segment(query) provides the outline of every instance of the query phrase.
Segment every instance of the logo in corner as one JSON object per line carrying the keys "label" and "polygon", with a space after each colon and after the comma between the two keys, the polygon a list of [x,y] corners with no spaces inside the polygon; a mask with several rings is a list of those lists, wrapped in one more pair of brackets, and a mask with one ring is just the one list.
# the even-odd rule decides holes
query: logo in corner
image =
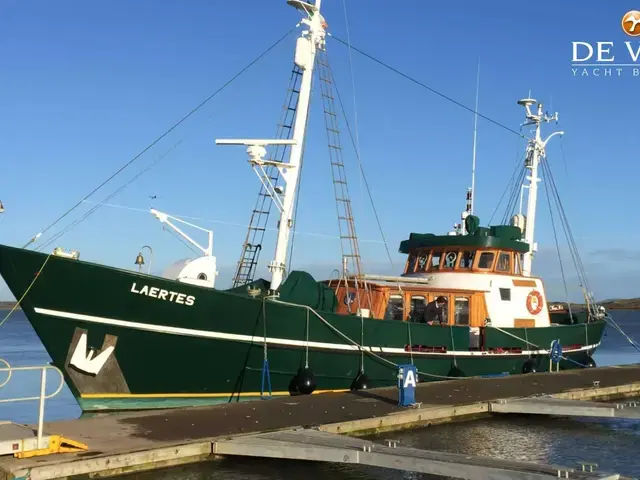
{"label": "logo in corner", "polygon": [[621,24],[623,30],[627,35],[632,36],[640,36],[640,11],[636,10],[631,10],[624,15],[622,19]]}

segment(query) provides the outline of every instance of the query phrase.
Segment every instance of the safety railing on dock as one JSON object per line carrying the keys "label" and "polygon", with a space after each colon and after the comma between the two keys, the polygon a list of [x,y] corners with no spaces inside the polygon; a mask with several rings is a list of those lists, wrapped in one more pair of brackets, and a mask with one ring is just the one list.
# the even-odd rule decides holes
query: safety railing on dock
{"label": "safety railing on dock", "polygon": [[[43,435],[44,411],[45,401],[54,397],[62,391],[64,384],[64,377],[62,371],[56,367],[51,365],[34,366],[12,367],[4,360],[0,358],[0,364],[7,365],[0,368],[0,377],[4,371],[8,375],[0,384],[0,389],[8,384],[11,379],[14,372],[25,371],[41,371],[40,392],[39,396],[21,397],[0,399],[0,404],[27,401],[32,401],[37,400],[39,403],[38,426],[37,433],[37,445],[38,449],[44,448]],[[46,395],[47,370],[53,370],[57,372],[60,378],[60,383],[56,390],[52,393]]]}

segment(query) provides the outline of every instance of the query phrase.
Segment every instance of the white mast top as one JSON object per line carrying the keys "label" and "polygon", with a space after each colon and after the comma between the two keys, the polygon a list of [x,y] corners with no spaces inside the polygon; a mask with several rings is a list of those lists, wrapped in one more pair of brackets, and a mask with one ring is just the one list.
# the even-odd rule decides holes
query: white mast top
{"label": "white mast top", "polygon": [[534,235],[536,211],[538,184],[541,180],[538,175],[538,168],[540,160],[546,156],[545,148],[549,140],[556,135],[564,135],[563,131],[554,132],[543,141],[541,137],[541,123],[553,121],[558,119],[557,111],[551,116],[547,113],[543,111],[543,105],[538,103],[537,113],[532,113],[531,107],[537,103],[536,99],[529,98],[518,100],[518,104],[525,107],[526,111],[526,121],[522,126],[531,125],[535,125],[535,134],[534,138],[529,140],[527,146],[525,162],[525,168],[530,169],[530,175],[525,178],[530,182],[524,187],[528,189],[528,198],[524,236],[525,242],[529,244],[529,251],[523,255],[523,263],[522,272],[524,276],[530,276],[533,256],[538,247],[534,242]]}
{"label": "white mast top", "polygon": [[[268,266],[271,273],[271,290],[276,291],[282,283],[286,269],[286,262],[290,233],[293,226],[293,206],[300,174],[300,167],[303,153],[310,101],[315,56],[318,49],[324,50],[325,46],[326,23],[320,12],[321,0],[316,0],[315,5],[302,0],[288,0],[287,3],[300,11],[304,15],[301,23],[307,26],[308,30],[303,30],[296,43],[294,62],[302,72],[296,115],[291,140],[217,140],[217,144],[246,144],[250,162],[263,183],[267,191],[280,211],[277,240],[274,258]],[[266,153],[265,146],[279,143],[291,145],[288,163],[262,160]],[[284,187],[272,185],[263,169],[264,164],[277,167],[284,182]]]}
{"label": "white mast top", "polygon": [[478,111],[479,88],[480,66],[480,61],[478,60],[477,74],[476,89],[475,110],[474,127],[473,144],[472,167],[472,177],[471,190],[470,209],[469,214],[473,214],[474,210],[475,200],[475,181],[476,159],[477,133]]}

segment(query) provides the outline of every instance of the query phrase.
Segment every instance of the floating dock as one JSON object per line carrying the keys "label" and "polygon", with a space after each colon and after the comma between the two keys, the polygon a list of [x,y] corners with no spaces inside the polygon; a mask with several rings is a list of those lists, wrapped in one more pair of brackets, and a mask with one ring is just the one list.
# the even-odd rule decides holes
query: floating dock
{"label": "floating dock", "polygon": [[[267,444],[274,448],[284,440],[263,435],[284,431],[297,435],[300,448],[306,452],[327,453],[326,458],[308,458],[309,460],[330,461],[345,457],[347,449],[353,455],[360,449],[366,440],[338,436],[322,437],[322,441],[331,443],[320,448],[320,435],[333,434],[366,435],[497,414],[501,406],[527,408],[546,408],[548,414],[567,414],[559,399],[567,401],[582,400],[587,402],[580,405],[586,409],[600,408],[604,417],[614,406],[593,406],[591,400],[609,400],[640,396],[640,365],[631,365],[490,378],[473,378],[420,384],[416,390],[416,406],[405,408],[398,406],[398,390],[394,388],[375,389],[357,392],[274,398],[270,400],[227,404],[219,406],[95,415],[77,420],[45,423],[45,434],[62,436],[87,445],[89,450],[76,453],[64,453],[20,459],[9,456],[0,457],[0,480],[24,479],[39,480],[63,478],[89,474],[107,476],[210,460],[229,453],[229,445],[262,445],[263,457],[269,457]],[[365,449],[350,462],[392,468],[433,463],[432,455],[449,459],[457,478],[477,478],[463,461],[470,458],[486,467],[499,469],[498,460],[433,452],[400,448],[391,454],[379,445],[374,447],[376,456],[368,457]],[[615,475],[584,471],[581,466],[565,467],[547,466],[533,476],[529,464],[511,462],[512,473],[501,478],[548,478],[555,475],[583,478],[621,478]],[[288,447],[292,458],[302,458],[299,451]],[[630,405],[625,411],[633,413],[635,409]],[[518,476],[518,472],[528,472],[529,476]],[[577,411],[575,402],[570,409]],[[342,457],[335,456],[340,450]]]}

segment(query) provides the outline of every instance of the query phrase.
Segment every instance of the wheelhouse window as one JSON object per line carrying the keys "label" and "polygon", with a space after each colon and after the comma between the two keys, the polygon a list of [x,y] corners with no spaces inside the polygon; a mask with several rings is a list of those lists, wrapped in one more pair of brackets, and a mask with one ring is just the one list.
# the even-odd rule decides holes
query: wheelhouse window
{"label": "wheelhouse window", "polygon": [[473,251],[465,251],[461,253],[460,257],[459,268],[462,269],[467,269],[467,270],[472,268],[474,259],[475,259],[475,252]]}
{"label": "wheelhouse window", "polygon": [[460,325],[465,326],[469,325],[469,298],[465,297],[455,297],[454,310],[454,321],[455,325]]}
{"label": "wheelhouse window", "polygon": [[521,254],[517,253],[514,253],[514,271],[513,273],[517,275],[521,275],[522,274],[521,261]]}
{"label": "wheelhouse window", "polygon": [[429,266],[428,271],[436,271],[440,269],[442,254],[441,250],[437,252],[435,251],[434,251],[431,257],[430,263]]}
{"label": "wheelhouse window", "polygon": [[511,252],[501,252],[498,257],[496,268],[497,271],[511,273]]}
{"label": "wheelhouse window", "polygon": [[477,268],[482,269],[491,269],[493,266],[495,254],[492,252],[482,252],[480,255],[478,262]]}
{"label": "wheelhouse window", "polygon": [[419,322],[423,316],[424,310],[426,306],[426,299],[424,296],[420,296],[416,295],[411,297],[410,305],[410,309],[409,320],[415,322]]}
{"label": "wheelhouse window", "polygon": [[458,256],[458,252],[456,251],[448,251],[444,256],[443,263],[441,268],[453,269],[455,267]]}
{"label": "wheelhouse window", "polygon": [[417,267],[417,271],[424,271],[426,268],[429,256],[430,251],[429,250],[425,250],[420,252],[418,256]]}
{"label": "wheelhouse window", "polygon": [[385,315],[385,319],[398,320],[402,321],[404,318],[404,304],[402,295],[391,295],[388,302],[386,311]]}
{"label": "wheelhouse window", "polygon": [[410,273],[414,272],[415,269],[418,256],[416,252],[412,252],[409,256],[407,262],[406,273]]}

